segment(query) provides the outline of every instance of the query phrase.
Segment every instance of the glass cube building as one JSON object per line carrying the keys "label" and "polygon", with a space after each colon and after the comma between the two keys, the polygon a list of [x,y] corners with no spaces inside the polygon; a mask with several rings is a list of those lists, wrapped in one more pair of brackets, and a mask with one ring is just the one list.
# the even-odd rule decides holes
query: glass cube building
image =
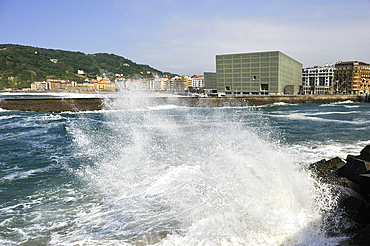
{"label": "glass cube building", "polygon": [[302,64],[279,51],[273,51],[269,52],[244,53],[236,54],[216,55],[216,73],[205,73],[205,89],[210,89],[217,90],[218,93],[235,94],[283,94],[286,85],[302,85]]}

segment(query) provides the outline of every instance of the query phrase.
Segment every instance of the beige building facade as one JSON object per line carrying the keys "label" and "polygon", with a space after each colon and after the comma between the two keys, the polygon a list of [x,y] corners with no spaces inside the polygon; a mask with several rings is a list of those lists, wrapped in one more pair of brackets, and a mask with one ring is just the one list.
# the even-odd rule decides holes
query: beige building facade
{"label": "beige building facade", "polygon": [[333,88],[335,93],[346,93],[353,94],[370,93],[370,65],[366,63],[357,61],[349,61],[347,62],[339,62],[335,64]]}

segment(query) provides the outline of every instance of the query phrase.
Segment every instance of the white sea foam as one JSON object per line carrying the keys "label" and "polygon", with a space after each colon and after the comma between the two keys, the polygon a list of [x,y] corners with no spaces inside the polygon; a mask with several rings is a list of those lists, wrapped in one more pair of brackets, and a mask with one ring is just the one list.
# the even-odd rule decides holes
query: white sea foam
{"label": "white sea foam", "polygon": [[14,171],[7,175],[6,175],[0,179],[1,182],[6,181],[10,181],[18,179],[24,179],[36,174],[46,172],[50,170],[58,167],[58,165],[51,165],[43,168],[33,169],[25,171]]}
{"label": "white sea foam", "polygon": [[148,108],[151,110],[156,110],[171,109],[178,108],[180,107],[176,105],[172,105],[170,104],[168,105],[162,105],[151,107]]}
{"label": "white sea foam", "polygon": [[59,114],[47,114],[49,115],[45,115],[41,116],[41,119],[44,120],[59,120],[64,119],[66,118]]}
{"label": "white sea foam", "polygon": [[[328,114],[333,114],[335,113],[329,113],[323,112],[321,113],[300,113],[280,114],[274,114],[270,116],[274,117],[287,118],[298,120],[307,120],[314,121],[338,123],[352,124],[356,125],[363,124],[363,122],[357,121],[342,120],[334,119],[330,119],[317,117],[313,117],[316,115],[316,116]],[[343,113],[338,112],[334,114],[347,114],[348,113],[342,112]]]}
{"label": "white sea foam", "polygon": [[[300,153],[296,153],[294,148],[290,149],[269,138],[269,134],[246,126],[233,115],[227,115],[225,109],[202,109],[203,113],[194,112],[199,109],[187,109],[183,112],[178,108],[158,107],[154,110],[137,110],[137,105],[132,108],[127,105],[112,105],[122,110],[103,113],[107,122],[105,131],[89,131],[90,126],[85,122],[80,124],[76,123],[67,130],[73,135],[80,152],[95,159],[94,165],[85,167],[79,171],[79,177],[88,182],[105,203],[92,214],[85,214],[85,219],[90,223],[98,216],[100,225],[97,229],[103,234],[120,236],[124,242],[165,245],[301,245],[313,245],[322,243],[333,245],[338,242],[339,238],[327,239],[321,227],[321,213],[335,204],[335,198],[330,197],[330,189],[316,189],[319,185],[306,173],[302,171],[297,160]],[[249,117],[257,121],[260,116],[258,111],[249,110]],[[96,241],[88,235],[83,235],[90,244],[104,242],[105,238]]]}
{"label": "white sea foam", "polygon": [[19,116],[17,115],[1,115],[0,118],[0,120],[7,120],[8,119],[19,118]]}
{"label": "white sea foam", "polygon": [[357,103],[350,100],[345,100],[347,101],[335,102],[326,104],[322,104],[320,105],[321,107],[324,106],[324,107],[329,106],[333,106],[345,104],[352,104]]}
{"label": "white sea foam", "polygon": [[297,104],[291,103],[279,102],[275,102],[277,103],[273,103],[273,104],[269,106],[279,106],[294,105],[299,105]]}

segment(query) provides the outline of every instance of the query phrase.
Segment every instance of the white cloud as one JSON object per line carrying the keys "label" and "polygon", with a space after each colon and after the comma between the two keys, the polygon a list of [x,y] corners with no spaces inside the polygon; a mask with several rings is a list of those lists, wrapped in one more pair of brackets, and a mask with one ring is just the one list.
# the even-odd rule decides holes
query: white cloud
{"label": "white cloud", "polygon": [[321,65],[330,62],[336,62],[340,60],[359,60],[370,62],[370,51],[367,47],[368,40],[370,40],[370,33],[366,30],[370,23],[369,17],[365,16],[359,22],[357,18],[340,20],[332,16],[326,19],[322,17],[310,20],[306,18],[295,20],[288,17],[258,16],[251,17],[217,18],[205,20],[200,18],[190,20],[177,18],[170,20],[163,31],[164,36],[160,33],[154,35],[155,40],[141,43],[143,49],[139,54],[144,60],[144,56],[153,64],[162,69],[183,74],[198,74],[204,71],[215,71],[214,58],[215,54],[249,52],[271,50],[279,50],[299,61],[305,66]]}

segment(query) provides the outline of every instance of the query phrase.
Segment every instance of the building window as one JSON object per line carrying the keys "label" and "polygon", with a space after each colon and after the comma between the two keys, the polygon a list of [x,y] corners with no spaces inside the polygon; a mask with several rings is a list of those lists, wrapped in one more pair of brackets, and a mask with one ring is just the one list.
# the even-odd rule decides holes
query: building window
{"label": "building window", "polygon": [[254,75],[252,76],[252,80],[257,80],[258,78],[258,76]]}
{"label": "building window", "polygon": [[261,91],[268,91],[269,85],[267,84],[263,84],[259,85],[261,86]]}

